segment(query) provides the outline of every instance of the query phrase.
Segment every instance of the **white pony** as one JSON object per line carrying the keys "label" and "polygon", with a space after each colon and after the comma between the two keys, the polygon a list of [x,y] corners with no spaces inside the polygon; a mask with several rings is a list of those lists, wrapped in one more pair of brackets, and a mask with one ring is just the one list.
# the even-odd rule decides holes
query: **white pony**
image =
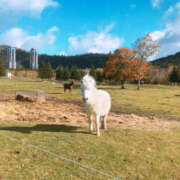
{"label": "white pony", "polygon": [[105,92],[107,91],[100,90],[96,88],[96,83],[93,77],[92,77],[88,74],[84,76],[81,81],[81,88],[83,99],[86,104],[87,111],[89,122],[89,129],[91,134],[93,130],[93,126],[92,117],[94,114],[96,117],[96,130],[97,136],[100,136],[100,131],[99,129],[101,116],[103,118],[102,121],[101,127],[104,129],[108,128],[107,127],[106,122],[107,116],[110,110],[111,106],[111,99],[109,93]]}

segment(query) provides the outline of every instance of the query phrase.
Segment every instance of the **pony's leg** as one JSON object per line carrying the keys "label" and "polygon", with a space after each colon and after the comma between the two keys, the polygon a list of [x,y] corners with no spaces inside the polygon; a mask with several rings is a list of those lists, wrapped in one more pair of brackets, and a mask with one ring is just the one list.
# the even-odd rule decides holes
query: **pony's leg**
{"label": "pony's leg", "polygon": [[93,131],[93,125],[92,118],[92,114],[89,114],[88,118],[89,120],[89,130],[91,134]]}
{"label": "pony's leg", "polygon": [[106,124],[107,116],[106,114],[104,117],[103,115],[102,128],[105,129],[107,128],[107,122]]}
{"label": "pony's leg", "polygon": [[96,132],[97,136],[100,136],[99,124],[100,122],[100,115],[96,115]]}
{"label": "pony's leg", "polygon": [[101,129],[104,129],[104,116],[102,116],[101,118],[100,116]]}

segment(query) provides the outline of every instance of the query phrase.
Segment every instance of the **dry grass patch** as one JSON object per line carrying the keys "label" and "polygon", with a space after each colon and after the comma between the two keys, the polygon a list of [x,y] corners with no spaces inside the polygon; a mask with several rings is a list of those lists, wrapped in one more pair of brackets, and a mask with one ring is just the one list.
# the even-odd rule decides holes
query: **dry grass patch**
{"label": "dry grass patch", "polygon": [[[1,115],[0,120],[13,121],[30,121],[38,123],[53,123],[71,125],[84,127],[88,127],[88,121],[87,116],[85,112],[83,103],[79,103],[67,102],[57,98],[49,96],[46,101],[42,104],[37,103],[33,102],[19,102],[14,99],[14,93],[7,93],[3,92],[5,93],[0,93],[1,111]],[[178,121],[161,119],[154,117],[146,117],[140,116],[133,114],[122,114],[111,112],[108,118],[108,126],[112,127],[116,127],[118,126],[122,128],[128,128],[152,130],[163,130],[161,129],[167,130],[174,127],[178,126],[180,124]]]}

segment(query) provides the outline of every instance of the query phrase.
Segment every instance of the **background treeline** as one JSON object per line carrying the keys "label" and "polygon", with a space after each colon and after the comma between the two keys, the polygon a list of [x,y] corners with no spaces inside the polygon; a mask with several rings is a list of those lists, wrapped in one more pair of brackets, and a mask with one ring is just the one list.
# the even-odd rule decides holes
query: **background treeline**
{"label": "background treeline", "polygon": [[[160,68],[160,67],[149,64],[148,68],[142,80],[147,84],[167,84],[172,83],[179,84],[180,82],[180,66],[173,66],[171,65],[166,68]],[[57,80],[68,80],[70,79],[79,80],[84,76],[86,72],[84,69],[80,69],[73,65],[71,68],[67,67],[59,66],[54,71],[50,63],[42,63],[42,65],[41,65],[38,73],[40,78],[45,79],[51,79],[53,78]],[[104,82],[104,81],[115,84],[120,84],[116,81],[111,80],[105,76],[105,70],[102,68],[97,68],[96,69],[94,65],[91,65],[89,69],[89,73],[95,78],[97,82]],[[136,81],[132,80],[127,81],[130,83],[134,83]]]}
{"label": "background treeline", "polygon": [[179,66],[180,64],[180,52],[177,53],[173,55],[170,55],[166,57],[160,58],[156,60],[152,61],[152,64],[156,66],[158,66],[164,68],[164,67],[166,68],[171,65]]}
{"label": "background treeline", "polygon": [[[61,65],[56,68],[56,71],[54,71],[50,63],[49,62],[47,63],[42,63],[39,69],[39,77],[43,79],[50,79],[55,78],[57,80],[70,80],[68,79],[80,80],[85,74],[86,73],[85,70],[81,69],[78,69],[76,65],[75,67],[74,64],[71,68],[67,67],[64,67]],[[104,73],[103,69],[96,69],[94,65],[91,65],[90,69],[89,67],[89,73],[99,82],[103,82],[105,79]]]}
{"label": "background treeline", "polygon": [[[87,54],[71,56],[55,56],[57,55],[52,56],[43,54],[39,56],[39,61],[40,65],[44,62],[46,63],[51,62],[51,65],[53,69],[55,69],[60,65],[71,68],[73,65],[78,67],[77,68],[83,69],[84,68],[89,68],[92,64],[97,68],[103,68],[108,58],[108,54]],[[153,66],[154,65],[162,68],[166,68],[171,65],[180,65],[180,52],[173,55],[161,58],[151,62]],[[16,51],[17,68],[20,69],[29,69],[29,52],[22,49],[17,48]],[[1,44],[0,49],[0,61],[4,63],[6,63],[6,58],[7,50],[8,46],[2,46]]]}
{"label": "background treeline", "polygon": [[[84,72],[83,69],[87,68],[91,68],[91,73],[97,81],[101,82],[105,80],[104,72],[104,68],[110,54],[83,54],[85,55],[67,56],[59,56],[39,55],[40,70],[38,73],[40,77],[45,78],[53,78],[65,80],[69,78],[78,80],[82,77]],[[173,55],[169,56],[153,61],[149,63],[148,68],[143,79],[145,83],[160,84],[168,84],[171,82],[178,83],[180,82],[179,77],[180,56],[180,52]],[[21,76],[27,76],[29,67],[29,52],[16,48],[16,57],[18,70],[21,70],[21,73],[16,72],[16,74],[21,74]],[[4,76],[6,68],[5,67],[7,50],[8,46],[0,46],[0,76]],[[42,71],[42,67],[48,65],[43,72]],[[28,74],[36,74],[32,72]],[[128,81],[131,82],[133,81]]]}
{"label": "background treeline", "polygon": [[[55,56],[57,55],[52,56],[43,54],[39,54],[39,62],[40,66],[43,62],[46,63],[51,62],[51,65],[53,69],[56,69],[60,64],[61,66],[70,68],[74,65],[75,66],[77,66],[77,68],[82,68],[80,69],[86,68],[90,68],[90,67],[92,63],[95,67],[96,68],[100,68],[104,67],[105,63],[106,62],[108,58],[108,54],[86,54],[71,56]],[[17,65],[17,69],[29,69],[29,59],[30,55],[29,52],[21,49],[16,48],[16,57]],[[0,61],[3,61],[1,62],[6,63],[6,59],[7,51],[8,46],[0,46]]]}
{"label": "background treeline", "polygon": [[[19,70],[13,71],[15,70],[10,70],[15,76],[22,77],[26,77],[35,78],[39,77],[43,79],[51,79],[53,78],[57,80],[66,80],[70,79],[79,80],[82,78],[85,73],[85,70],[73,65],[71,68],[60,65],[55,69],[53,69],[50,63],[42,63],[38,72],[34,71],[26,70]],[[155,66],[149,63],[149,65],[144,77],[143,81],[147,84],[171,84],[169,83],[175,84],[179,84],[180,82],[180,66],[176,66],[170,65],[168,67],[164,67],[162,68],[158,66]],[[97,68],[96,69],[94,65],[91,65],[89,69],[90,70],[90,74],[95,78],[97,82],[103,82],[105,81],[114,84],[120,84],[116,82],[111,80],[111,81],[105,77],[104,70],[103,68]],[[5,76],[6,71],[6,67],[4,63],[0,61],[0,76]],[[130,83],[134,83],[134,81],[129,80],[128,82]]]}
{"label": "background treeline", "polygon": [[148,68],[145,74],[144,82],[150,84],[163,84],[176,83],[180,82],[180,67],[175,65],[176,66],[172,65],[168,65],[167,67],[163,67],[155,66],[151,64],[148,67]]}

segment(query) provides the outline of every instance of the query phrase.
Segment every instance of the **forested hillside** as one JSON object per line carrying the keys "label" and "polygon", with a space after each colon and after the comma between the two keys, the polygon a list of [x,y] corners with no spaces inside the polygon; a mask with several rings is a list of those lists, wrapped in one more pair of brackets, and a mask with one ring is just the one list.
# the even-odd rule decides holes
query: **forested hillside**
{"label": "forested hillside", "polygon": [[75,65],[79,68],[83,68],[90,67],[92,63],[96,68],[104,67],[106,61],[108,57],[108,55],[104,54],[82,54],[84,55],[68,56],[58,56],[40,55],[39,58],[40,65],[43,62],[50,62],[53,68],[55,68],[60,64],[65,67],[65,66],[72,67],[70,66]]}
{"label": "forested hillside", "polygon": [[169,65],[180,65],[180,52],[179,52],[174,55],[170,55],[166,57],[165,57],[152,61],[152,64],[155,65],[162,67],[167,67]]}
{"label": "forested hillside", "polygon": [[[90,67],[92,64],[96,67],[94,68],[99,68],[104,67],[105,63],[106,62],[108,58],[108,54],[86,54],[71,56],[55,56],[57,55],[52,56],[44,54],[40,54],[39,57],[39,63],[42,64],[42,62],[50,62],[53,68],[55,69],[60,65],[65,66],[63,67],[69,66],[67,67],[72,67],[72,65],[76,65],[79,68],[85,68]],[[163,68],[168,66],[169,65],[180,65],[180,52],[173,55],[172,55],[155,60],[151,62],[152,64]],[[16,55],[17,65],[18,69],[28,69],[29,67],[29,52],[22,49],[18,49],[17,47],[16,51]],[[6,57],[7,47],[9,46],[0,46],[0,61],[6,62]]]}
{"label": "forested hillside", "polygon": [[[79,68],[83,68],[90,67],[92,63],[95,67],[95,68],[99,68],[104,66],[106,61],[107,61],[108,55],[106,54],[87,54],[71,56],[53,56],[42,54],[43,55],[39,55],[39,63],[42,64],[42,62],[50,62],[52,66],[54,69],[57,68],[58,65],[61,65],[65,67],[67,66],[70,67],[73,65],[75,65]],[[16,55],[17,67],[20,69],[24,68],[28,69],[29,67],[29,52],[26,51],[21,49],[16,49]],[[0,61],[3,61],[5,64],[6,58],[7,46],[0,46]]]}

